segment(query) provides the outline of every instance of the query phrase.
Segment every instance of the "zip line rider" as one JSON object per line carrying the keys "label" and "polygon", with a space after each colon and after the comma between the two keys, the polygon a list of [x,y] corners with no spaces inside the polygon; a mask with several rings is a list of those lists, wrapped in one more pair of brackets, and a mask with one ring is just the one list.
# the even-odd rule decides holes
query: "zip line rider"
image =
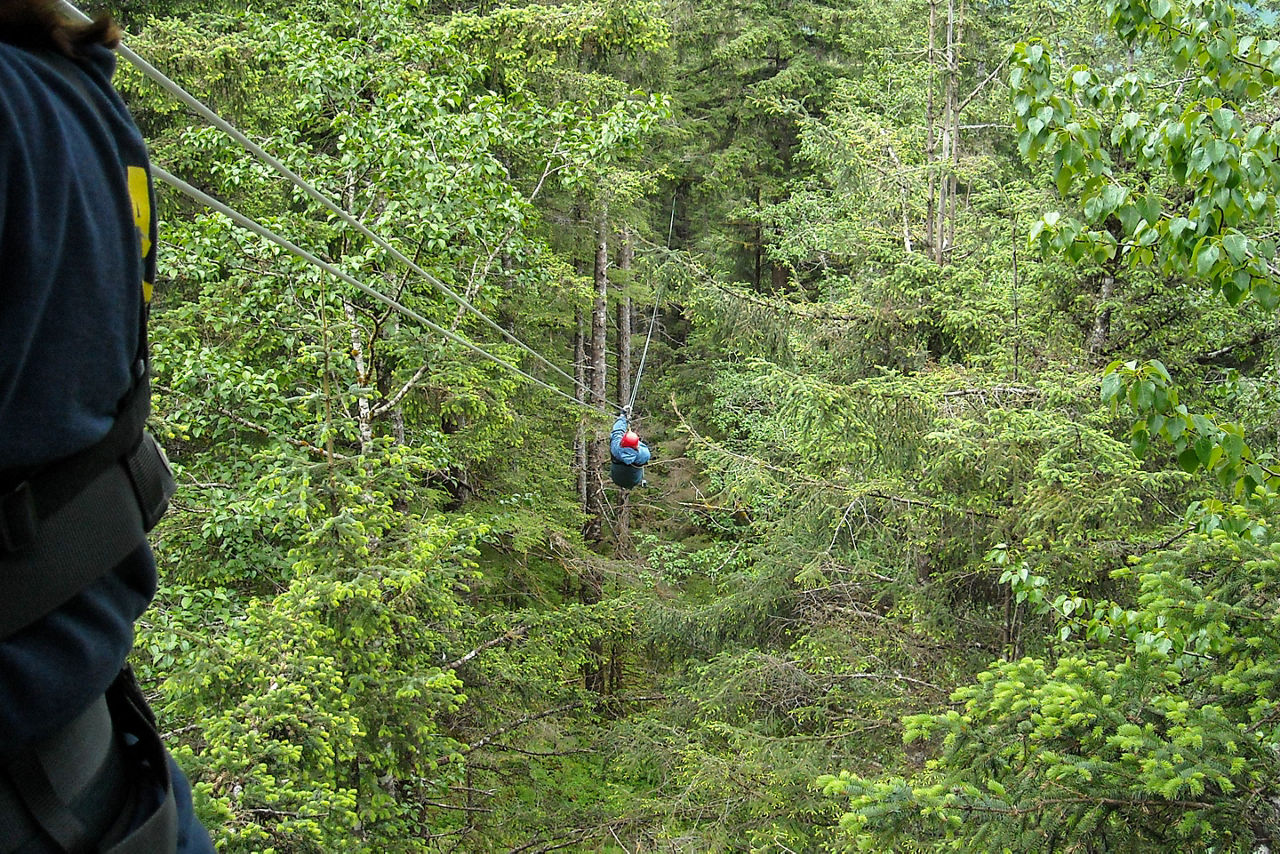
{"label": "zip line rider", "polygon": [[648,485],[644,475],[643,466],[651,460],[651,452],[638,436],[629,426],[629,408],[620,412],[613,426],[611,436],[611,478],[615,484],[625,489]]}
{"label": "zip line rider", "polygon": [[120,30],[104,16],[87,26],[66,21],[53,0],[0,0],[0,854],[214,854],[211,840],[194,816],[189,785],[164,748],[145,699],[125,661],[133,642],[133,622],[145,611],[157,588],[156,562],[144,536],[166,508],[174,483],[162,450],[144,430],[150,403],[146,319],[156,267],[156,215],[146,145],[111,82]]}

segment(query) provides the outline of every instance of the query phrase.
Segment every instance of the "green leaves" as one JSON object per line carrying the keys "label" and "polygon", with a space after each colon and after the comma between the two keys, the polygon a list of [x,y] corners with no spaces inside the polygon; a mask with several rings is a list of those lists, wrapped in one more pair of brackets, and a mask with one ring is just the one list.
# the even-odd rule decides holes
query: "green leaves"
{"label": "green leaves", "polygon": [[[1203,100],[1180,109],[1160,99],[1151,74],[1128,73],[1104,85],[1088,67],[1075,66],[1061,86],[1055,82],[1046,52],[1034,41],[1015,47],[1010,78],[1020,153],[1033,162],[1051,154],[1051,175],[1061,196],[1077,195],[1084,223],[1101,225],[1115,215],[1125,233],[1117,238],[1110,228],[1080,229],[1066,240],[1041,241],[1041,249],[1065,252],[1072,260],[1124,258],[1132,268],[1156,265],[1167,275],[1195,275],[1235,305],[1254,292],[1265,306],[1277,305],[1275,273],[1259,260],[1249,235],[1274,217],[1278,174],[1269,165],[1275,160],[1271,126],[1246,123],[1232,98],[1255,98],[1266,88],[1251,85],[1255,68],[1263,64],[1262,43],[1236,35],[1231,7],[1217,3],[1206,19],[1198,3],[1184,10],[1162,0],[1144,9],[1139,3],[1113,3],[1113,20],[1127,38],[1148,37],[1165,46],[1180,49],[1180,62],[1211,72],[1195,80]],[[1138,193],[1125,187],[1125,177],[1113,173],[1113,155],[1131,164],[1141,174],[1158,176],[1136,204],[1124,204]],[[1159,188],[1166,180],[1187,190],[1176,193]],[[1268,58],[1277,50],[1267,45]]]}
{"label": "green leaves", "polygon": [[1146,453],[1152,438],[1159,437],[1171,444],[1177,466],[1188,475],[1202,469],[1214,475],[1218,483],[1246,503],[1258,500],[1257,487],[1264,486],[1274,488],[1279,481],[1257,464],[1259,460],[1247,444],[1243,427],[1239,424],[1217,420],[1201,413],[1189,413],[1186,407],[1178,402],[1179,395],[1165,366],[1156,360],[1143,363],[1116,361],[1107,367],[1101,385],[1101,399],[1115,410],[1124,407],[1137,417],[1130,434],[1130,447],[1138,457]]}

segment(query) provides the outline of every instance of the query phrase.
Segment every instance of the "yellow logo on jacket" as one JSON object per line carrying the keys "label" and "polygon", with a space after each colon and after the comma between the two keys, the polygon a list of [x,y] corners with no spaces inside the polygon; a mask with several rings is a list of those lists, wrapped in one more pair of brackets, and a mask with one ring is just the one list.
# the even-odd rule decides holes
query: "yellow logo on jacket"
{"label": "yellow logo on jacket", "polygon": [[[146,168],[130,166],[127,169],[127,181],[133,208],[134,220],[139,235],[142,259],[146,259],[151,253],[151,237],[150,233],[151,217],[149,183]],[[148,303],[152,300],[153,282],[142,281],[144,302]]]}

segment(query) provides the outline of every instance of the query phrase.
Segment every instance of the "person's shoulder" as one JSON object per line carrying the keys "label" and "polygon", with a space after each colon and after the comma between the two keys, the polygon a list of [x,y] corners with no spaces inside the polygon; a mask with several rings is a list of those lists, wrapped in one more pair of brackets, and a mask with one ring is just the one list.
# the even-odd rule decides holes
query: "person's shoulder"
{"label": "person's shoulder", "polygon": [[[29,49],[0,41],[0,72],[8,76],[19,75],[29,83],[40,78],[42,68],[46,74],[54,64],[65,64],[69,66],[77,66],[89,74],[110,81],[116,68],[117,56],[113,50],[103,45],[90,45],[82,48],[78,58],[73,60],[53,51]],[[0,88],[0,97],[5,92]]]}
{"label": "person's shoulder", "polygon": [[117,55],[115,51],[103,45],[92,45],[82,49],[83,65],[92,71],[110,80],[115,72],[117,61]]}
{"label": "person's shoulder", "polygon": [[20,61],[28,53],[23,49],[5,42],[0,42],[0,64],[10,65]]}
{"label": "person's shoulder", "polygon": [[26,88],[23,81],[29,77],[28,64],[30,60],[21,49],[5,43],[0,43],[0,152],[10,150],[22,126],[21,116],[24,111],[24,96],[18,94]]}

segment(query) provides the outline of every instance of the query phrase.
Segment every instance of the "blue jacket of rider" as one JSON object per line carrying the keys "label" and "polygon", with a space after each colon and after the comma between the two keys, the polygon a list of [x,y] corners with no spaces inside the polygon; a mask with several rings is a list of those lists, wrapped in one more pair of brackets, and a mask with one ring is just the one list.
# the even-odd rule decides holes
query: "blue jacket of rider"
{"label": "blue jacket of rider", "polygon": [[620,414],[614,424],[611,435],[611,478],[618,486],[629,489],[639,485],[644,482],[643,466],[651,460],[651,452],[642,441],[634,448],[622,446],[621,441],[628,428],[628,420],[626,414]]}

